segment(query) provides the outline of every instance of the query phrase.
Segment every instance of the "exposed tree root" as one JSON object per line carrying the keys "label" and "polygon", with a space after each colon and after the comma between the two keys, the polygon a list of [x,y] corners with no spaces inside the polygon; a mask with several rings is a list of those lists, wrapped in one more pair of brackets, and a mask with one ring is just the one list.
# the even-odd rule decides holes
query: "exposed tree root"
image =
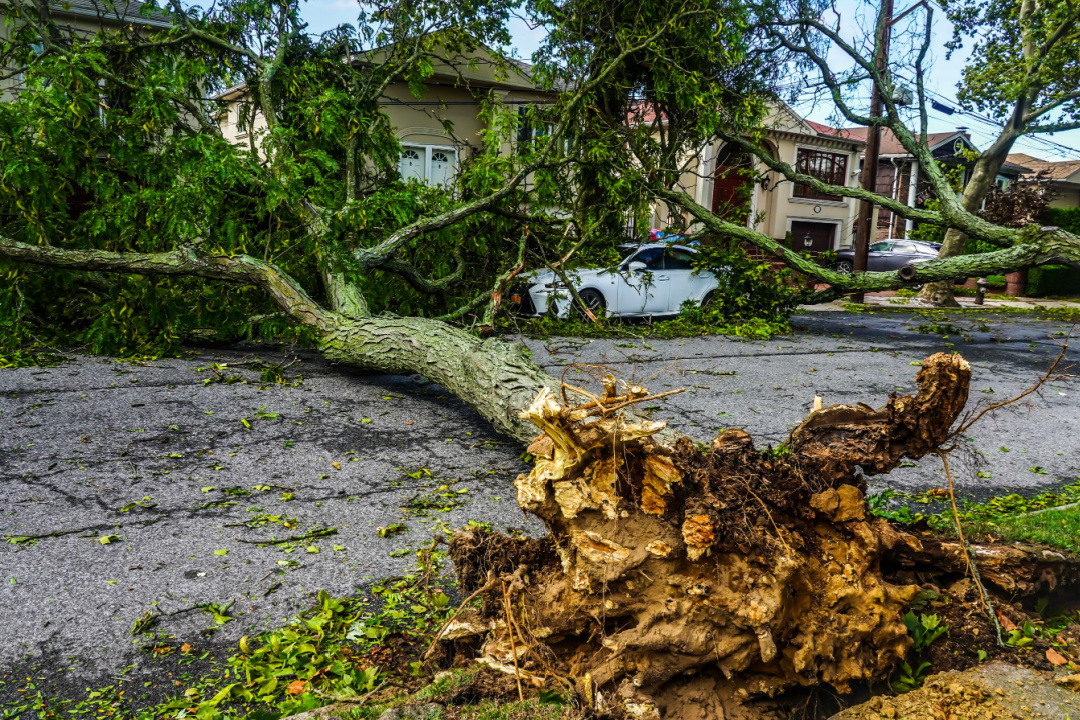
{"label": "exposed tree root", "polygon": [[[892,396],[883,408],[833,406],[812,412],[779,450],[757,451],[749,435],[736,429],[723,432],[705,452],[683,437],[667,445],[663,422],[631,422],[604,408],[619,399],[613,377],[605,382],[605,395],[579,407],[562,407],[548,388],[542,391],[526,414],[544,432],[528,449],[537,458],[534,470],[516,481],[520,507],[542,519],[551,534],[540,540],[515,539],[475,530],[456,534],[450,549],[464,590],[484,600],[481,607],[464,609],[441,633],[444,642],[467,637],[479,641],[482,661],[526,683],[572,682],[584,701],[597,708],[620,709],[638,717],[739,717],[739,700],[825,683],[845,693],[853,682],[884,677],[911,642],[900,616],[919,589],[917,573],[932,567],[964,571],[964,546],[908,534],[867,513],[860,467],[877,474],[890,471],[905,457],[918,459],[943,445],[967,400],[971,368],[959,355],[937,354],[928,359],[919,372],[917,396]],[[1034,556],[1019,551],[978,557],[986,583],[1024,593],[1057,580]],[[898,583],[887,580],[881,563],[907,574]],[[648,396],[644,388],[630,388],[629,395]]]}

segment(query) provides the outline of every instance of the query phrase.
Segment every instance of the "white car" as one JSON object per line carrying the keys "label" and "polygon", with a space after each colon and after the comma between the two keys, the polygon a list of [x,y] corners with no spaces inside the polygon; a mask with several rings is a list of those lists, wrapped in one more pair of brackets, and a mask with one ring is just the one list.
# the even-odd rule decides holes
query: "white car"
{"label": "white car", "polygon": [[[653,243],[640,245],[628,244],[619,246],[621,261],[614,269],[580,270],[568,271],[567,276],[574,284],[582,300],[594,314],[604,310],[609,316],[624,317],[666,316],[678,314],[683,303],[689,300],[699,304],[706,303],[719,284],[711,272],[694,270],[693,261],[696,250],[687,246]],[[518,285],[510,291],[510,299],[520,315],[536,316],[551,312],[561,317],[566,315],[572,304],[572,298],[555,273],[548,271],[531,274],[526,285]]]}

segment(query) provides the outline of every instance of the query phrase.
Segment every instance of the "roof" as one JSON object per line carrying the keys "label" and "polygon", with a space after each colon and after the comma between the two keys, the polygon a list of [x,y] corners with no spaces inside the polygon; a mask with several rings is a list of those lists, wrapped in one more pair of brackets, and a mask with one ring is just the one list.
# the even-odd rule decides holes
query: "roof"
{"label": "roof", "polygon": [[[910,155],[890,129],[882,127],[880,139],[880,155]],[[962,137],[967,145],[971,145],[970,136],[966,133],[952,131],[939,133],[928,133],[926,137],[930,150],[936,149],[953,138]],[[836,129],[846,137],[853,137],[865,141],[867,136],[868,128],[864,126]]]}
{"label": "roof", "polygon": [[[926,134],[927,145],[931,151],[941,148],[951,141],[962,139],[964,144],[975,150],[979,149],[971,142],[970,135],[966,132],[958,131],[931,133]],[[882,128],[879,153],[883,156],[911,156],[891,130],[887,128]],[[864,126],[836,129],[819,126],[847,137],[853,137],[866,141],[868,128]],[[1008,160],[1001,166],[1004,171],[1020,174],[1032,171],[1029,167],[1011,160],[1014,156],[1010,155]],[[816,126],[820,124],[811,123]]]}
{"label": "roof", "polygon": [[[468,67],[474,76],[467,78],[472,82],[516,90],[543,92],[532,78],[533,65],[521,59],[509,57],[478,41],[470,56],[466,55],[453,57],[455,63],[459,61],[462,67]],[[487,71],[495,62],[483,62],[482,52],[508,64],[512,75],[516,77],[517,83],[510,75],[501,79],[494,76],[485,78],[477,74],[481,66]],[[391,48],[392,44],[383,46],[346,57],[345,61],[355,66],[367,65]],[[247,93],[247,82],[241,82],[218,92],[211,96],[211,100],[232,100]],[[429,82],[448,67],[453,68],[458,66],[449,62],[444,65],[437,60],[433,65],[433,73],[426,78]],[[442,72],[443,77],[453,77],[456,81],[459,76],[453,72]],[[556,83],[555,92],[565,89],[560,83]]]}
{"label": "roof", "polygon": [[[827,137],[834,139],[845,140],[853,144],[863,144],[863,140],[844,134],[844,131],[829,127],[803,118],[784,102],[778,107],[782,111],[786,111],[795,121],[811,131],[807,136],[812,137],[815,132],[819,137]],[[636,102],[627,114],[627,121],[632,124],[639,123],[652,123],[656,118],[656,112],[653,105],[644,101]],[[800,133],[796,131],[783,128],[771,127],[766,126],[765,130],[775,130]],[[661,115],[661,122],[667,123],[666,116]]]}
{"label": "roof", "polygon": [[1033,173],[1045,172],[1048,179],[1063,181],[1080,182],[1080,160],[1064,161],[1045,161],[1023,153],[1015,153],[1007,156],[1007,163],[1024,166],[1027,171]]}
{"label": "roof", "polygon": [[846,129],[832,127],[824,124],[809,120],[805,120],[806,124],[813,128],[816,132],[822,135],[832,136],[849,139],[854,139],[865,142],[865,135],[862,137],[857,137]]}
{"label": "roof", "polygon": [[166,28],[171,27],[173,23],[158,9],[152,9],[147,15],[143,14],[144,3],[132,0],[76,0],[66,0],[62,6],[52,5],[51,9],[54,14],[96,18],[103,22],[118,23],[133,23]]}

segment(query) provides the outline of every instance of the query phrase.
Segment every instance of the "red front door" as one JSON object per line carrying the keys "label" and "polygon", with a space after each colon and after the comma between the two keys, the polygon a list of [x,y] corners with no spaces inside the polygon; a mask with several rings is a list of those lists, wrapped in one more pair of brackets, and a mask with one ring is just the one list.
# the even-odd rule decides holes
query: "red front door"
{"label": "red front door", "polygon": [[749,208],[750,192],[752,188],[749,159],[743,154],[728,147],[719,153],[714,179],[714,188],[712,202],[713,213],[730,222],[745,225],[749,217]]}

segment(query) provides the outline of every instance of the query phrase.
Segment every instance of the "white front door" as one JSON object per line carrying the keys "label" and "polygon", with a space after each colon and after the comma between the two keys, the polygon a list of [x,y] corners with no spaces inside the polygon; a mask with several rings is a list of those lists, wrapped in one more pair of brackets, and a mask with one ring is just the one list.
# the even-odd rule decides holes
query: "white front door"
{"label": "white front door", "polygon": [[422,181],[426,178],[426,160],[423,148],[404,147],[399,162],[399,170],[403,180],[407,180],[414,179]]}
{"label": "white front door", "polygon": [[453,150],[435,149],[431,149],[431,157],[429,181],[431,185],[449,185],[453,175],[455,154]]}

